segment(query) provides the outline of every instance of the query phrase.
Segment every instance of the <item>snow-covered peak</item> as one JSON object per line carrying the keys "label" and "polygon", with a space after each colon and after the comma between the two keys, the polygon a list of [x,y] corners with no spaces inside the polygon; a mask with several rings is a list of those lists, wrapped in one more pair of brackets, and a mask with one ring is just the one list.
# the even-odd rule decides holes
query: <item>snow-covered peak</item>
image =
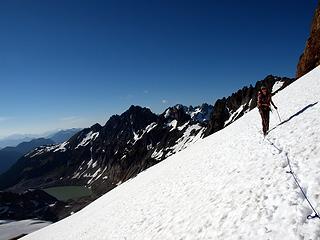
{"label": "snow-covered peak", "polygon": [[178,111],[182,111],[182,112],[186,113],[188,109],[189,108],[181,104],[177,104],[172,107],[169,107],[169,108],[165,110],[164,114],[163,114],[166,119],[170,118],[172,119],[176,118],[176,114]]}
{"label": "snow-covered peak", "polygon": [[213,111],[213,106],[205,103],[205,104],[200,105],[202,106],[192,107],[190,106],[187,113],[190,115],[192,120],[199,122],[205,122],[210,120],[211,115]]}
{"label": "snow-covered peak", "polygon": [[209,120],[212,112],[213,110],[213,106],[205,103],[200,106],[195,106],[197,107],[190,106],[188,107],[181,104],[178,104],[174,106],[167,109],[164,113],[164,117],[167,119],[176,119],[177,117],[177,112],[180,111],[184,112],[185,114],[190,116],[191,120],[195,121],[196,122],[204,122]]}

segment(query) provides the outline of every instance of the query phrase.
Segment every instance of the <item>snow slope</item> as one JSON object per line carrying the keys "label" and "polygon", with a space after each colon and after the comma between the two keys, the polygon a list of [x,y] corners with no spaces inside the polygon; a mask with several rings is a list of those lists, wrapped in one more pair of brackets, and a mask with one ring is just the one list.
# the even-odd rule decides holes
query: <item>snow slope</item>
{"label": "snow slope", "polygon": [[0,240],[6,240],[10,239],[27,234],[40,229],[51,224],[51,222],[43,221],[40,220],[28,219],[29,220],[13,221],[0,220]]}
{"label": "snow slope", "polygon": [[275,127],[266,139],[262,137],[260,129],[260,117],[257,110],[253,110],[234,123],[222,130],[196,143],[190,147],[170,157],[106,194],[79,212],[59,222],[31,234],[23,238],[36,240],[65,239],[85,240],[100,239],[160,239],[292,239],[320,239],[320,219],[307,220],[306,216],[313,213],[290,174],[285,173],[288,169],[286,155],[291,159],[293,169],[307,194],[316,209],[320,210],[320,102],[320,66],[291,85],[274,97],[274,101],[278,106],[284,123],[280,125],[276,114],[271,114],[271,127]]}

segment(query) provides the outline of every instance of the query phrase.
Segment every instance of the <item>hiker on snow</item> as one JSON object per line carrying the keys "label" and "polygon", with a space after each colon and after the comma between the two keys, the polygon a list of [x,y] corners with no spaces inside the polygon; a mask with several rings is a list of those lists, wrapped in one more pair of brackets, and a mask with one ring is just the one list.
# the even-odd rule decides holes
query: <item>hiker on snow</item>
{"label": "hiker on snow", "polygon": [[262,120],[263,134],[266,136],[269,129],[269,120],[271,108],[270,109],[270,105],[271,103],[276,110],[277,108],[271,99],[271,95],[265,86],[262,86],[260,91],[258,93],[258,99],[257,103],[260,115],[261,115]]}

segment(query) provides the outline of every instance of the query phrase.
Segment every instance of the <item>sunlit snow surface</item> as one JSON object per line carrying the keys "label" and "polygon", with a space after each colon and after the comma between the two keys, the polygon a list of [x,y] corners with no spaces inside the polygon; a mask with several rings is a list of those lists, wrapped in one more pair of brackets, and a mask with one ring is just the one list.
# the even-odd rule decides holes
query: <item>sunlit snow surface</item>
{"label": "sunlit snow surface", "polygon": [[31,220],[12,221],[0,220],[0,240],[7,240],[16,237],[20,236],[23,234],[27,234],[32,232],[49,225],[52,222],[50,222],[35,220],[29,219]]}
{"label": "sunlit snow surface", "polygon": [[275,82],[275,83],[272,89],[272,93],[275,93],[277,91],[283,86],[284,82],[279,81]]}
{"label": "sunlit snow surface", "polygon": [[289,120],[278,126],[279,120],[275,114],[271,114],[271,127],[275,127],[266,138],[274,143],[280,151],[276,150],[261,134],[260,117],[256,108],[226,128],[198,142],[186,149],[170,157],[106,194],[79,212],[59,222],[31,234],[22,239],[36,240],[51,239],[59,240],[128,239],[191,239],[246,239],[320,239],[320,219],[306,220],[311,211],[300,191],[296,186],[290,174],[285,173],[288,169],[285,157],[287,153],[299,180],[316,209],[320,210],[320,102],[320,67],[298,80],[274,97],[274,102],[278,107],[283,120]]}

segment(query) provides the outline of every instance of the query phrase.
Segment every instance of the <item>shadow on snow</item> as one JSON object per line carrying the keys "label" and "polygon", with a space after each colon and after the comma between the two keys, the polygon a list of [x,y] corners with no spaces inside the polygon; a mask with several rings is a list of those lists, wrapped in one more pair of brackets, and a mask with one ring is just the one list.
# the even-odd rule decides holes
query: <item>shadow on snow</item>
{"label": "shadow on snow", "polygon": [[267,132],[270,132],[275,129],[279,126],[280,126],[290,121],[294,118],[298,116],[304,112],[308,109],[316,105],[319,102],[315,102],[315,103],[307,105],[307,106],[300,110],[298,112],[291,116],[287,119],[283,121],[279,124]]}

